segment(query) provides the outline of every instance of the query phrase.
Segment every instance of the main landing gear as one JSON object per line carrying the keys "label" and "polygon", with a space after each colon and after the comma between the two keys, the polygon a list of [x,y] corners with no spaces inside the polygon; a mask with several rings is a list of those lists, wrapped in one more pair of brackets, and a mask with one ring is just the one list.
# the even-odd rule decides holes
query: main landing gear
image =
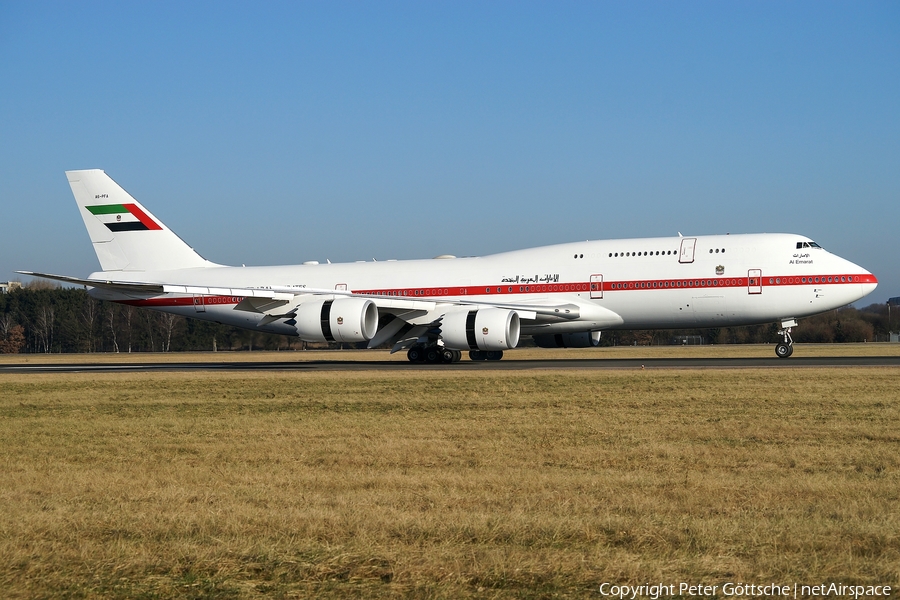
{"label": "main landing gear", "polygon": [[775,353],[778,358],[789,358],[793,353],[793,341],[790,334],[791,328],[797,325],[796,320],[786,320],[781,323],[782,329],[778,330],[778,335],[781,336],[783,341],[777,343],[775,347]]}
{"label": "main landing gear", "polygon": [[[418,344],[409,348],[407,354],[409,361],[415,363],[438,364],[447,364],[461,361],[462,356],[462,352],[435,345],[425,346]],[[497,361],[503,358],[503,351],[490,351],[474,350],[469,352],[469,358],[473,361]]]}
{"label": "main landing gear", "polygon": [[460,351],[450,349],[435,345],[429,346],[414,345],[408,349],[407,356],[410,362],[418,363],[437,364],[447,364],[460,361],[462,354]]}

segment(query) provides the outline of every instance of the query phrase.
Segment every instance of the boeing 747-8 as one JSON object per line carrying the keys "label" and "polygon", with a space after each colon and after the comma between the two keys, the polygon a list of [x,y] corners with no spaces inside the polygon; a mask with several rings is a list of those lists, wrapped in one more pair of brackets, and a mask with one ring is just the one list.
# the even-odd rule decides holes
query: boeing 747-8
{"label": "boeing 747-8", "polygon": [[366,342],[370,348],[389,344],[393,351],[406,350],[410,361],[435,363],[458,361],[465,350],[473,360],[495,360],[517,345],[521,335],[530,335],[541,347],[588,347],[598,345],[602,330],[723,327],[776,322],[780,327],[776,355],[785,358],[793,353],[790,331],[798,319],[850,304],[872,292],[879,282],[869,271],[826,250],[809,238],[795,234],[743,234],[587,241],[532,248],[479,257],[330,264],[307,263],[289,266],[233,267],[213,263],[202,257],[101,170],[67,171],[68,179],[102,270],[84,278],[21,271],[26,274],[87,286],[95,298],[312,341]]}

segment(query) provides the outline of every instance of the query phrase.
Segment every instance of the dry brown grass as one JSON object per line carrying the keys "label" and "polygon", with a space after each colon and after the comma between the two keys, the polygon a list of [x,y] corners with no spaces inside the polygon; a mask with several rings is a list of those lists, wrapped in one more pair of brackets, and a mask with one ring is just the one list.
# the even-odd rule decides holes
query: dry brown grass
{"label": "dry brown grass", "polygon": [[900,579],[900,444],[895,369],[848,369],[502,373],[288,373],[4,375],[0,379],[0,581],[5,597],[236,597],[359,596],[494,597],[592,596],[601,582],[823,582],[897,584]]}

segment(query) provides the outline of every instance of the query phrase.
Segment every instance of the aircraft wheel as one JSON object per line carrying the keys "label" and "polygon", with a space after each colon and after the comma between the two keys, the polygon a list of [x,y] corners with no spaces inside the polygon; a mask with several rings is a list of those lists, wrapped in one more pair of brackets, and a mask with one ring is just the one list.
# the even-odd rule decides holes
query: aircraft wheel
{"label": "aircraft wheel", "polygon": [[486,360],[493,361],[498,361],[502,359],[503,355],[503,351],[486,351]]}
{"label": "aircraft wheel", "polygon": [[792,345],[784,343],[778,343],[775,347],[775,352],[777,357],[782,358],[786,358],[790,357],[793,351]]}
{"label": "aircraft wheel", "polygon": [[425,349],[425,362],[429,364],[437,364],[441,362],[443,358],[441,349],[435,346],[432,346]]}
{"label": "aircraft wheel", "polygon": [[460,361],[462,357],[462,352],[458,350],[452,350],[453,354],[453,362],[460,362]]}
{"label": "aircraft wheel", "polygon": [[408,360],[415,363],[424,362],[425,356],[424,349],[420,346],[412,346],[407,353]]}
{"label": "aircraft wheel", "polygon": [[442,362],[449,364],[455,361],[456,356],[454,351],[446,348],[441,351]]}
{"label": "aircraft wheel", "polygon": [[481,361],[486,360],[485,352],[480,350],[473,350],[469,352],[469,356],[470,360],[475,361]]}

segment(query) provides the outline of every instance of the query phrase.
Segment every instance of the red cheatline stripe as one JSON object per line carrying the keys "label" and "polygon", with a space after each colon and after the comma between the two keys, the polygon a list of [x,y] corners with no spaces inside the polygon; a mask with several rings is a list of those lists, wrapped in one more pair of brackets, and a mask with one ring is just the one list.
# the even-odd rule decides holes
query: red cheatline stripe
{"label": "red cheatline stripe", "polygon": [[743,277],[735,278],[717,277],[713,278],[698,278],[667,280],[643,280],[603,281],[603,291],[616,291],[653,290],[664,289],[729,288],[749,286],[754,287],[814,286],[846,284],[878,284],[877,278],[872,274],[860,275],[837,274],[839,275],[787,276],[767,276],[752,278]]}
{"label": "red cheatline stripe", "polygon": [[[659,280],[603,281],[603,292],[650,291],[696,289],[706,290],[711,289],[761,287],[841,285],[854,284],[878,284],[875,275],[827,275],[797,277],[765,276],[750,284],[747,277]],[[418,299],[437,300],[447,297],[484,296],[590,292],[592,284],[600,286],[599,282],[576,282],[572,283],[545,284],[476,286],[437,288],[438,287],[357,290],[353,293],[365,295],[399,297],[412,300]],[[166,296],[153,299],[120,301],[124,304],[148,307],[175,306],[193,306],[197,304],[193,297],[178,297]],[[230,296],[203,296],[203,305],[209,306],[238,304],[244,297]]]}
{"label": "red cheatline stripe", "polygon": [[877,283],[877,279],[872,275],[848,275],[819,275],[816,282],[816,276],[800,276],[786,277],[778,276],[755,278],[751,284],[746,277],[727,278],[719,276],[715,277],[654,280],[609,280],[602,282],[578,282],[568,283],[513,285],[505,284],[488,286],[405,288],[388,288],[357,290],[355,293],[376,296],[402,297],[408,299],[426,299],[433,300],[448,296],[455,297],[477,295],[485,296],[583,292],[591,291],[591,286],[598,286],[592,291],[600,291],[600,284],[604,292],[632,291],[651,291],[689,289],[710,289],[760,287],[774,287],[788,285],[819,286],[823,285]]}
{"label": "red cheatline stripe", "polygon": [[160,230],[163,228],[158,224],[145,213],[135,204],[125,204],[124,206],[128,209],[130,213],[134,215],[142,224],[146,226],[148,230]]}
{"label": "red cheatline stripe", "polygon": [[240,296],[162,296],[162,297],[140,300],[132,300],[118,301],[118,303],[123,304],[141,307],[192,306],[202,306],[209,307],[223,305],[233,305],[238,303],[244,299]]}

